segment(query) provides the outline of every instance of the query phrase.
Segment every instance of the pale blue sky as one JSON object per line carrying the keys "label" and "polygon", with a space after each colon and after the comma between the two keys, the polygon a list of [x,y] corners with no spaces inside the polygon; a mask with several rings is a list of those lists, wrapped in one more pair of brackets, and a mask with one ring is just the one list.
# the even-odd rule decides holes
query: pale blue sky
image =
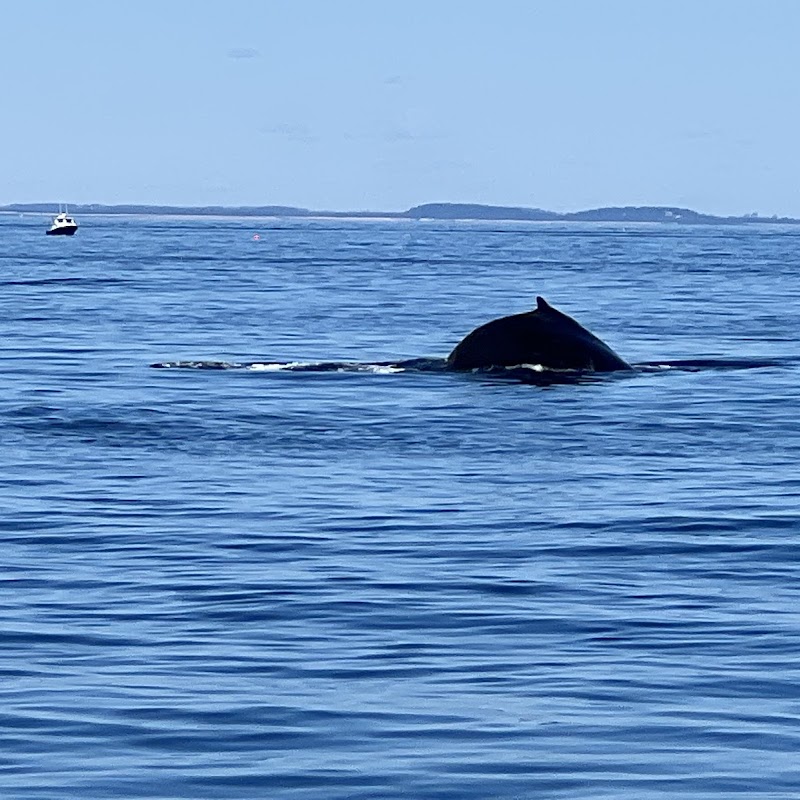
{"label": "pale blue sky", "polygon": [[800,215],[800,2],[789,0],[481,0],[248,0],[26,1],[5,1],[0,28],[3,114],[0,129],[0,203],[62,200],[74,203],[287,204],[319,209],[400,210],[421,202],[444,201],[520,205],[562,210],[625,204],[679,205],[718,214]]}

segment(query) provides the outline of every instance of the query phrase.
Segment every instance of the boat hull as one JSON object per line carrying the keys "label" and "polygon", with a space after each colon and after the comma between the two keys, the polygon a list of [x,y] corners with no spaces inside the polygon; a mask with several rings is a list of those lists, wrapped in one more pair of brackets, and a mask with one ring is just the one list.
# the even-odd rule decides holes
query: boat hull
{"label": "boat hull", "polygon": [[60,235],[71,236],[75,234],[77,230],[77,226],[71,227],[65,227],[50,229],[46,231],[46,235]]}

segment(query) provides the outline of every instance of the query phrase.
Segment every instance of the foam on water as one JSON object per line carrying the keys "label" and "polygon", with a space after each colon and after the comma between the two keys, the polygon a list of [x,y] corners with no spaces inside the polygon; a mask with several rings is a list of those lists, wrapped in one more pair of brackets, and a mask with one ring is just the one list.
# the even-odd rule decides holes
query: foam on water
{"label": "foam on water", "polygon": [[243,366],[247,369],[255,371],[265,371],[270,372],[288,370],[294,370],[308,368],[314,365],[310,363],[298,362],[291,362],[281,363],[277,362],[271,363],[254,362]]}

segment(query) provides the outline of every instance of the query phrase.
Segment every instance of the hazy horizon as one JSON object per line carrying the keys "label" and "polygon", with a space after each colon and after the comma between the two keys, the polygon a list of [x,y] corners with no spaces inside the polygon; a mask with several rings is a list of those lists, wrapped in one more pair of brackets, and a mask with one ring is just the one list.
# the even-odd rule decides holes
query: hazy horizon
{"label": "hazy horizon", "polygon": [[718,216],[722,219],[753,217],[765,220],[776,218],[796,220],[789,215],[767,215],[756,212],[738,215],[714,215],[702,209],[668,206],[663,204],[641,205],[624,204],[617,206],[602,206],[561,211],[539,207],[510,205],[506,203],[490,204],[465,202],[437,201],[420,203],[404,208],[351,208],[347,209],[317,208],[306,205],[292,206],[280,203],[236,204],[207,203],[203,204],[133,203],[121,201],[116,203],[39,201],[21,202],[0,203],[0,213],[16,213],[20,208],[26,213],[50,214],[51,210],[71,207],[80,209],[93,208],[165,208],[179,210],[201,210],[207,208],[225,210],[273,209],[292,210],[311,214],[362,215],[401,215],[414,210],[431,206],[471,207],[476,209],[497,210],[501,209],[537,212],[565,216],[597,211],[630,209],[677,210],[689,212],[704,216]]}

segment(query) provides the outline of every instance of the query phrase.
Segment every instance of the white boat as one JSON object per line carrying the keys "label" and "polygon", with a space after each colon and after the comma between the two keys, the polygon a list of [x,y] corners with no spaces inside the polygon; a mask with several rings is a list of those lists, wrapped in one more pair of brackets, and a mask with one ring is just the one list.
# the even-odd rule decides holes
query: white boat
{"label": "white boat", "polygon": [[47,235],[64,235],[71,236],[77,231],[78,225],[67,211],[62,212],[59,208],[59,214],[53,220],[50,229],[46,231]]}

